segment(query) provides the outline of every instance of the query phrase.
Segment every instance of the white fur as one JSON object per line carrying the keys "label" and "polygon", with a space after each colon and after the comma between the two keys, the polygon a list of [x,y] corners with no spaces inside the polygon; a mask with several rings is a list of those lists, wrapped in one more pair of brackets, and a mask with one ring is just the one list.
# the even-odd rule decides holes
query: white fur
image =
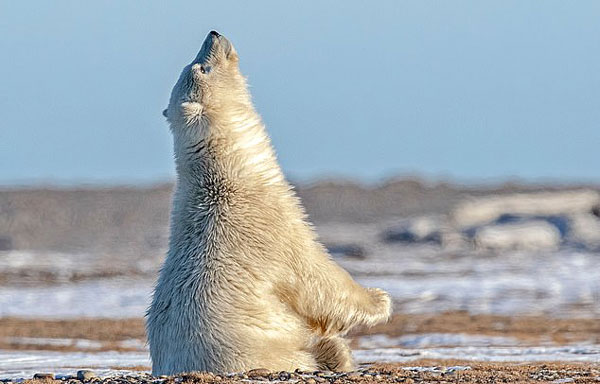
{"label": "white fur", "polygon": [[375,289],[364,289],[330,259],[307,220],[299,200],[283,176],[263,125],[251,102],[244,79],[239,72],[235,50],[223,37],[212,34],[208,36],[198,57],[183,72],[173,91],[167,114],[173,134],[178,180],[173,202],[169,251],[161,272],[147,317],[148,337],[155,375],[201,370],[219,372],[243,371],[255,368],[267,368],[273,370],[352,369],[350,351],[341,336],[357,324],[371,325],[388,319],[391,310],[390,299],[385,292]]}

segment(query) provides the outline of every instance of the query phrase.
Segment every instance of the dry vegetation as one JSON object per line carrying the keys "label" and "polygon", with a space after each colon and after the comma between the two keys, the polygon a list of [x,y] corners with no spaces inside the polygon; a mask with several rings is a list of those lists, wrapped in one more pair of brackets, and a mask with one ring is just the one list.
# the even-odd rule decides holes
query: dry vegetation
{"label": "dry vegetation", "polygon": [[572,318],[564,319],[541,316],[507,316],[483,314],[475,315],[460,311],[437,314],[396,314],[389,323],[376,326],[370,329],[356,329],[354,335],[371,334],[385,334],[389,336],[399,336],[410,333],[414,334],[427,333],[461,333],[480,334],[496,336],[510,336],[521,340],[527,343],[538,343],[543,340],[550,340],[559,344],[583,341],[600,342],[600,322],[596,319],[582,319]]}
{"label": "dry vegetation", "polygon": [[[586,341],[600,344],[600,323],[595,319],[561,319],[531,316],[515,317],[492,315],[473,315],[463,312],[451,312],[439,314],[396,314],[388,324],[376,326],[370,329],[357,329],[352,332],[352,337],[370,334],[385,334],[391,336],[400,336],[406,334],[437,333],[464,333],[514,337],[526,344],[535,345],[542,341],[552,341],[558,344],[563,344]],[[0,318],[0,349],[40,349],[39,345],[11,342],[10,337],[44,338],[87,339],[102,342],[102,347],[95,350],[133,350],[119,345],[119,341],[130,339],[145,340],[144,319],[95,319],[49,320],[9,318]],[[44,346],[44,349],[59,350],[81,350],[81,347],[65,345],[67,346]]]}
{"label": "dry vegetation", "polygon": [[9,318],[0,318],[0,338],[9,337],[65,338],[76,338],[103,341],[116,341],[128,339],[145,339],[144,323],[142,319],[86,319],[60,320],[27,319]]}

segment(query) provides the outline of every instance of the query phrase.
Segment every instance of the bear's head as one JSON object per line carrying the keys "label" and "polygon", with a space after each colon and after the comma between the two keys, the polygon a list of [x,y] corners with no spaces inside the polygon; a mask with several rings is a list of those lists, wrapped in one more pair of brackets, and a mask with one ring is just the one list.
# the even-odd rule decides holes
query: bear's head
{"label": "bear's head", "polygon": [[172,91],[168,108],[164,110],[163,114],[171,124],[171,129],[192,128],[198,127],[204,121],[210,121],[211,116],[222,116],[227,115],[226,111],[238,108],[250,102],[244,77],[240,73],[237,53],[229,40],[215,31],[211,31],[206,38],[196,58],[184,68]]}

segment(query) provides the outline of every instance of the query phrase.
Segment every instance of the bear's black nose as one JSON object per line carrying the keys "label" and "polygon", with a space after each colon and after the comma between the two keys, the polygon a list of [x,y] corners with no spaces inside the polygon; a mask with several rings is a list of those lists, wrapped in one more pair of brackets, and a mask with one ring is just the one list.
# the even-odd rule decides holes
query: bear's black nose
{"label": "bear's black nose", "polygon": [[215,36],[218,37],[221,35],[217,32],[213,30],[209,32],[211,33],[210,34]]}

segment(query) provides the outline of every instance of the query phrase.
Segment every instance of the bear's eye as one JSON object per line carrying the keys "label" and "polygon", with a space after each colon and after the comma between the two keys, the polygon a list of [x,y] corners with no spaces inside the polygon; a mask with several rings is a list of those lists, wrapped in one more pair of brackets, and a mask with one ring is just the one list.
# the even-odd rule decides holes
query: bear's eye
{"label": "bear's eye", "polygon": [[206,72],[205,68],[203,67],[205,66],[201,66],[200,68],[200,72],[203,74],[207,73]]}

